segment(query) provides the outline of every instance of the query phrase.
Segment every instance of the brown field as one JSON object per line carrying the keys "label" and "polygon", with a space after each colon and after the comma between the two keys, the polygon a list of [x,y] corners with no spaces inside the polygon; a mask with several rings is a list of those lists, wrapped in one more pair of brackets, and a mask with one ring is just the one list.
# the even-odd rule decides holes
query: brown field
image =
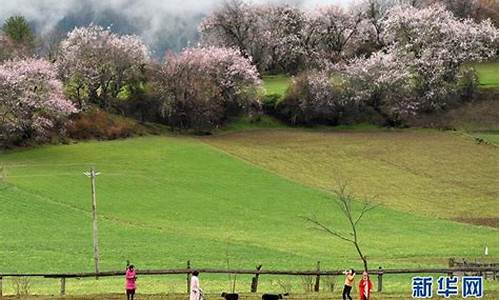
{"label": "brown field", "polygon": [[498,220],[498,148],[493,145],[477,144],[471,137],[459,133],[428,130],[354,130],[348,131],[284,129],[262,131],[258,130],[207,137],[202,140],[223,151],[297,182],[327,190],[333,190],[339,181],[347,182],[356,195],[371,199],[384,206],[408,212],[456,220],[469,223],[485,225],[496,227]]}

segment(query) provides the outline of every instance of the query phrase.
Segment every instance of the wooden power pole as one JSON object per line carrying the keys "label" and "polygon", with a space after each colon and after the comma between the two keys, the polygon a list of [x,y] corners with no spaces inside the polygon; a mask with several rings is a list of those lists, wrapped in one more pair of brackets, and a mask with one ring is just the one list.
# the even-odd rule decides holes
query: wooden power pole
{"label": "wooden power pole", "polygon": [[97,275],[99,272],[99,258],[98,235],[97,218],[96,207],[96,203],[95,182],[96,176],[97,176],[101,173],[99,172],[95,172],[95,169],[92,167],[89,172],[87,172],[83,173],[91,179],[92,206],[93,229],[93,248],[94,258],[96,277],[97,279]]}

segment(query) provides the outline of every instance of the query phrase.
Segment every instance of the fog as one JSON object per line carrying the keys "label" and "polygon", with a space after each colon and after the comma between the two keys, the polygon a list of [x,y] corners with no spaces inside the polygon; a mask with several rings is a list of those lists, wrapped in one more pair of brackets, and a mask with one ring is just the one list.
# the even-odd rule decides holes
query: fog
{"label": "fog", "polygon": [[[0,0],[0,22],[13,15],[21,15],[26,17],[38,35],[43,36],[55,32],[63,34],[76,26],[84,26],[92,23],[104,26],[110,26],[113,31],[124,33],[132,33],[140,35],[146,43],[148,43],[155,52],[162,52],[166,49],[178,50],[196,41],[198,37],[197,28],[200,21],[212,10],[223,3],[223,0],[205,0],[201,1],[193,0]],[[322,4],[329,4],[346,5],[353,0],[270,0],[274,2],[282,2],[307,7],[312,7]],[[264,0],[254,0],[255,3],[271,2]]]}

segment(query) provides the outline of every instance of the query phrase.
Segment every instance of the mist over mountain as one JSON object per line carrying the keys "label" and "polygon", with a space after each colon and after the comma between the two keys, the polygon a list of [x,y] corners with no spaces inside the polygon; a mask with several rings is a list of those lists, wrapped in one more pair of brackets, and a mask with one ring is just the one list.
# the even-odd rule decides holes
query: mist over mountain
{"label": "mist over mountain", "polygon": [[[149,45],[154,57],[162,57],[166,50],[178,51],[187,46],[196,44],[199,38],[198,27],[202,19],[215,8],[222,4],[224,0],[206,0],[202,1],[190,0],[170,0],[166,1],[156,0],[37,0],[0,0],[0,22],[13,15],[21,15],[27,18],[36,33],[47,40],[56,41],[62,39],[66,33],[75,27],[86,26],[92,23],[105,27],[110,27],[112,31],[124,34],[137,34]],[[284,2],[301,6],[313,6],[326,3],[335,4],[347,4],[352,0],[274,0],[273,2]],[[259,3],[271,1],[258,0]]]}

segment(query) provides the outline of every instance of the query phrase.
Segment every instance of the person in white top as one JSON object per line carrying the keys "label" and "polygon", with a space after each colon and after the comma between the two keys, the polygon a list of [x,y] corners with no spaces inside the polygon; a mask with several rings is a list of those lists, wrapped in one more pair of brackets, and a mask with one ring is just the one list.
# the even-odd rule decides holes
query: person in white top
{"label": "person in white top", "polygon": [[195,270],[195,271],[192,272],[192,275],[190,285],[190,293],[189,300],[203,300],[203,292],[201,288],[200,287],[199,280],[198,275],[199,277],[199,272]]}

